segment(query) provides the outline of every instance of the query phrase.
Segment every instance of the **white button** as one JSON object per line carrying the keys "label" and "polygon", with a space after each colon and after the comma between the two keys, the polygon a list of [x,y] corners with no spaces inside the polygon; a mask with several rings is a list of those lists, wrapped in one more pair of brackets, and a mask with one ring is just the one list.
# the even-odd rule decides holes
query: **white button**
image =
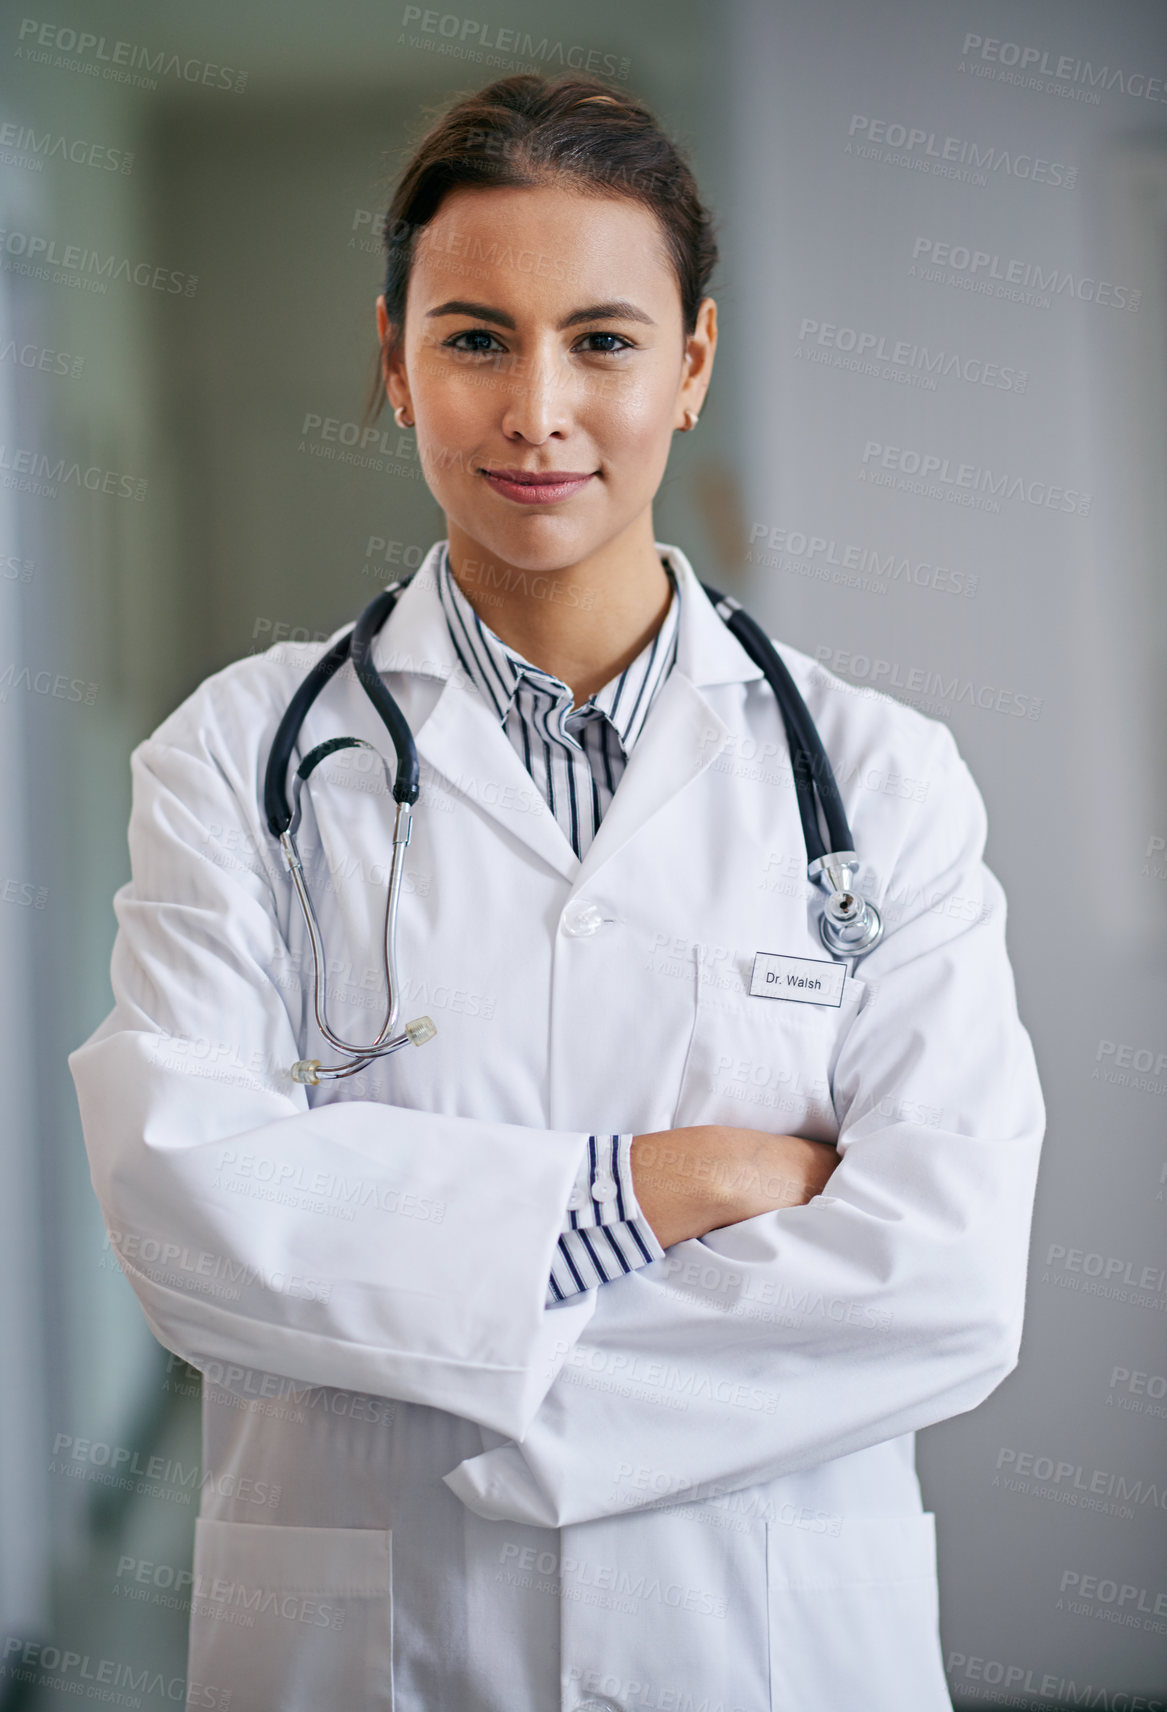
{"label": "white button", "polygon": [[584,1207],[590,1197],[584,1188],[574,1188],[567,1204],[569,1210],[578,1210]]}
{"label": "white button", "polygon": [[571,937],[591,936],[605,923],[602,912],[593,904],[576,901],[563,912],[562,923],[563,931]]}
{"label": "white button", "polygon": [[592,1189],[593,1197],[601,1202],[610,1202],[616,1199],[618,1192],[616,1181],[609,1175],[597,1175],[593,1182]]}

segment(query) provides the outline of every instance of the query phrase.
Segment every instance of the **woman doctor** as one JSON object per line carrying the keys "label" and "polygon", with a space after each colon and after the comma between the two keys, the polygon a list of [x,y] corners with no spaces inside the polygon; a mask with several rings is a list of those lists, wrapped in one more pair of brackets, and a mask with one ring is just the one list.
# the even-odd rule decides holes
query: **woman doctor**
{"label": "woman doctor", "polygon": [[[947,728],[882,695],[856,692],[793,648],[781,648],[833,762],[884,938],[817,1003],[750,991],[755,954],[824,962],[783,732],[770,686],[716,613],[683,551],[654,541],[652,510],[675,432],[696,426],[717,345],[711,226],[687,166],[640,103],[589,78],[512,76],[454,103],[419,145],[387,213],[387,291],[377,302],[383,385],[447,523],[377,639],[373,661],[416,733],[422,772],[397,938],[406,1011],[432,1013],[438,1034],[350,1077],[306,1088],[288,1074],[294,1060],[334,1057],[312,1022],[310,946],[262,807],[263,772],[276,724],[321,647],[279,647],[212,676],[133,754],[132,881],[118,894],[113,1013],[72,1057],[95,1188],[119,1259],[159,1340],[202,1371],[204,1450],[191,1612],[190,1691],[229,1693],[232,1712],[585,1712],[947,1709],[939,1645],[934,1534],[913,1467],[915,1430],[978,1405],[1016,1365],[1043,1103],[1006,956],[1003,891],[983,864],[984,806]],[[348,1039],[371,1039],[384,1008],[379,955],[394,806],[365,750],[343,750],[312,774],[299,838],[327,947],[332,1021]],[[350,733],[386,750],[385,732],[347,665],[312,706],[299,750]]]}

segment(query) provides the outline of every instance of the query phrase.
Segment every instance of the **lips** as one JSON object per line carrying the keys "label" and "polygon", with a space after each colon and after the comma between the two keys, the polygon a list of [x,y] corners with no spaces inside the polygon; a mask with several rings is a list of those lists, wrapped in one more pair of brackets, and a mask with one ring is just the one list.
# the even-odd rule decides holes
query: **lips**
{"label": "lips", "polygon": [[528,471],[512,468],[495,470],[483,469],[482,473],[489,484],[496,492],[518,503],[527,505],[553,503],[564,500],[581,491],[593,478],[593,472],[551,471]]}

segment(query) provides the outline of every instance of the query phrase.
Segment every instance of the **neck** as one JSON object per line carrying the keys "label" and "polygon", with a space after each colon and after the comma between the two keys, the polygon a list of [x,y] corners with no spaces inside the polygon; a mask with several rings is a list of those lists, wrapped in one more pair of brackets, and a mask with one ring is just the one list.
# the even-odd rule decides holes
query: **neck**
{"label": "neck", "polygon": [[651,512],[647,512],[628,529],[576,564],[533,569],[509,565],[447,518],[450,568],[456,583],[482,621],[510,647],[569,686],[578,707],[635,659],[663,623],[671,597],[671,583],[654,547]]}

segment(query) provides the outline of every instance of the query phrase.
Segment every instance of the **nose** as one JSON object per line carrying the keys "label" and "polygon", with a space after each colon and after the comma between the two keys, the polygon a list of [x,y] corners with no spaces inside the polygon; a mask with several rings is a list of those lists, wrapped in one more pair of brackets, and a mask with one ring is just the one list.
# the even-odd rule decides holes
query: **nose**
{"label": "nose", "polygon": [[501,425],[508,438],[521,438],[531,444],[539,444],[556,435],[562,437],[569,431],[572,419],[572,378],[569,366],[557,348],[550,346],[536,351],[516,364],[511,374],[503,378],[506,396]]}

